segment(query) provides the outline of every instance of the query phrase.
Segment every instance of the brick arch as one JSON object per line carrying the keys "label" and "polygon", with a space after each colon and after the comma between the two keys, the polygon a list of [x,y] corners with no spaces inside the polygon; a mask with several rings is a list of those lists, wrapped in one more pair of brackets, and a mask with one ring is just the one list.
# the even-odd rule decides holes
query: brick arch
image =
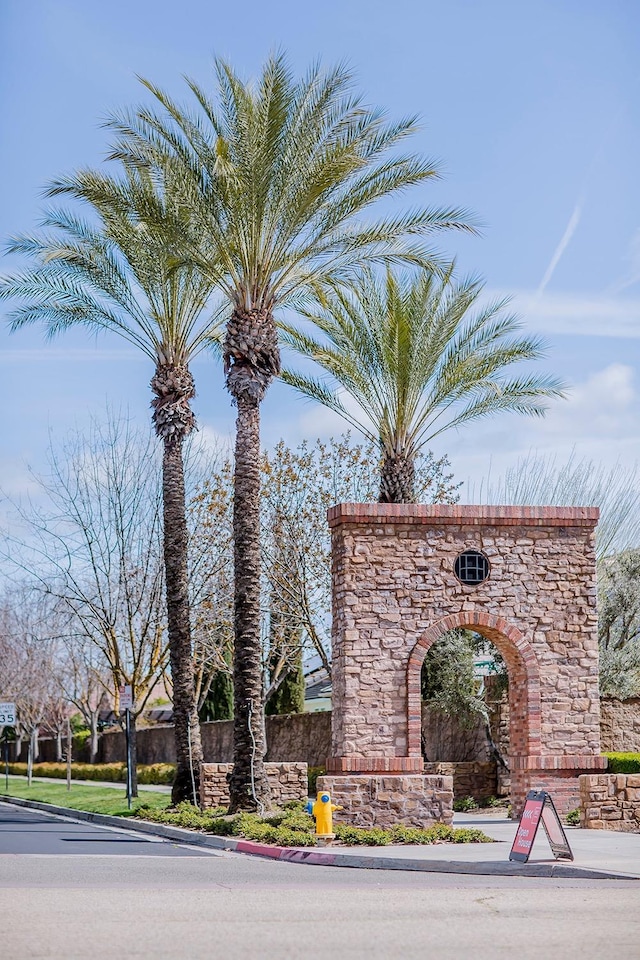
{"label": "brick arch", "polygon": [[528,756],[540,754],[541,736],[541,712],[540,671],[538,661],[532,646],[520,630],[503,619],[484,612],[463,611],[445,617],[434,623],[424,632],[411,651],[407,666],[407,743],[409,756],[421,756],[421,671],[424,660],[431,646],[447,632],[456,628],[469,629],[481,634],[493,643],[505,659],[509,677],[510,727],[510,756]]}

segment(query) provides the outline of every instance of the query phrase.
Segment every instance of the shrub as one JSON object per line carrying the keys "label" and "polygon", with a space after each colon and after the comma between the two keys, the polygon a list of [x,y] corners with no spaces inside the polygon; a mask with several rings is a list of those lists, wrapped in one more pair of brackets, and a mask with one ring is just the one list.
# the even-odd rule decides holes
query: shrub
{"label": "shrub", "polygon": [[324,776],[326,772],[325,767],[321,766],[315,767],[308,767],[308,791],[310,796],[315,796],[317,791],[317,780],[319,776]]}
{"label": "shrub", "polygon": [[176,765],[169,763],[158,763],[150,765],[138,765],[137,769],[138,777],[138,783],[143,785],[145,784],[168,785],[172,784],[175,777]]}
{"label": "shrub", "polygon": [[475,843],[494,842],[493,839],[484,834],[482,831],[476,828],[453,828],[453,835],[449,841],[457,844],[464,843]]}
{"label": "shrub", "polygon": [[580,812],[579,808],[577,808],[568,812],[565,817],[565,820],[568,825],[576,826],[580,826]]}
{"label": "shrub", "polygon": [[494,842],[479,829],[457,828],[444,824],[437,823],[427,828],[418,828],[398,825],[390,829],[390,833],[394,842],[413,844],[430,844],[446,842],[463,843]]}
{"label": "shrub", "polygon": [[604,754],[608,760],[608,771],[611,773],[627,774],[640,773],[640,753],[622,752],[613,752]]}
{"label": "shrub", "polygon": [[454,799],[453,808],[455,812],[466,812],[478,809],[479,803],[471,796],[466,796],[468,797]]}
{"label": "shrub", "polygon": [[[71,763],[71,776],[73,780],[87,780],[120,783],[126,782],[126,763],[91,764]],[[137,765],[138,782],[140,785],[157,784],[172,784],[175,774],[175,764]],[[33,775],[58,779],[66,779],[66,763],[38,763],[33,765]],[[27,770],[27,763],[10,763],[9,772],[16,775],[26,776]]]}
{"label": "shrub", "polygon": [[[136,815],[150,820],[208,832],[221,836],[232,836],[285,847],[307,847],[316,845],[315,827],[312,818],[305,812],[302,804],[298,802],[287,804],[286,808],[271,813],[264,818],[247,812],[225,817],[223,809],[202,811],[186,802],[171,810],[152,809],[145,806],[138,808]],[[459,829],[442,824],[435,824],[424,830],[399,825],[389,830],[379,828],[365,829],[337,823],[335,830],[337,839],[346,845],[384,846],[393,843],[427,844],[442,842],[493,842],[479,830]]]}
{"label": "shrub", "polygon": [[356,845],[379,846],[387,845],[392,842],[392,837],[389,831],[378,828],[368,829],[348,826],[340,824],[336,826],[335,830],[336,836],[340,841],[348,845]]}

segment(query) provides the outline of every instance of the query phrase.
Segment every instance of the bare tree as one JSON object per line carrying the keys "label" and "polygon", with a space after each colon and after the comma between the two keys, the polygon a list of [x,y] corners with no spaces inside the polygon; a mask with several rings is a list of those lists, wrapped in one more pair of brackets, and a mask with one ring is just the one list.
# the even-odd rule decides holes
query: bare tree
{"label": "bare tree", "polygon": [[640,546],[640,475],[637,467],[624,468],[619,462],[610,468],[587,459],[578,459],[573,452],[565,462],[558,462],[555,456],[541,456],[531,453],[521,459],[499,479],[482,487],[478,494],[471,492],[471,500],[496,504],[574,506],[599,506],[600,519],[596,532],[596,549],[598,560],[618,551],[631,549]]}
{"label": "bare tree", "polygon": [[[131,685],[134,701],[131,717],[136,720],[166,670],[168,660],[162,546],[160,469],[151,436],[134,429],[126,419],[113,417],[104,427],[93,421],[87,439],[73,434],[60,449],[49,447],[49,474],[35,477],[40,500],[14,505],[23,530],[7,537],[6,554],[16,572],[31,576],[34,588],[66,613],[65,642],[94,645],[108,669],[115,710],[119,712],[119,688],[123,684]],[[132,763],[135,772],[135,722]]]}
{"label": "bare tree", "polygon": [[[307,652],[317,654],[326,670],[330,670],[331,576],[331,541],[326,517],[328,508],[338,502],[377,502],[379,490],[379,453],[373,444],[356,444],[347,434],[326,443],[318,441],[313,446],[304,441],[294,450],[281,441],[271,454],[264,454],[262,463],[264,519],[263,526],[266,532],[263,545],[265,570],[272,593],[279,599],[275,607],[284,612],[293,630],[280,631],[285,647],[282,653],[283,664],[291,663],[291,647],[298,629]],[[419,502],[455,502],[457,496],[446,458],[437,461],[428,451],[416,463],[416,494]]]}
{"label": "bare tree", "polygon": [[86,726],[89,730],[89,760],[92,764],[97,761],[99,742],[99,722],[100,712],[107,709],[114,698],[113,687],[108,666],[102,653],[96,644],[84,634],[73,636],[65,634],[59,649],[56,667],[57,678],[66,700],[80,713]]}
{"label": "bare tree", "polygon": [[193,488],[189,500],[188,520],[189,528],[189,578],[194,654],[195,689],[198,712],[202,713],[216,678],[227,678],[230,697],[232,703],[233,609],[232,465],[228,454],[216,450],[208,452],[201,448],[189,451],[188,466]]}
{"label": "bare tree", "polygon": [[[331,664],[330,639],[331,598],[330,537],[326,516],[328,507],[339,501],[377,501],[379,481],[379,455],[373,445],[354,444],[348,434],[337,440],[311,445],[305,442],[293,450],[281,440],[272,453],[264,453],[261,460],[262,511],[261,538],[263,576],[261,598],[265,703],[292,677],[297,684],[302,659],[317,656],[328,672]],[[211,624],[207,664],[217,670],[225,670],[226,643],[231,641],[230,572],[231,565],[232,463],[223,459],[202,485],[191,505],[192,549],[216,558],[210,568]],[[418,460],[416,482],[419,499],[431,502],[454,502],[457,497],[446,459],[436,460],[429,453]]]}
{"label": "bare tree", "polygon": [[41,598],[35,598],[27,588],[16,588],[4,596],[0,610],[0,666],[3,678],[3,695],[16,703],[16,757],[20,754],[23,739],[28,739],[28,756],[27,769],[28,783],[31,783],[34,761],[38,759],[38,743],[39,731],[59,692],[53,669],[55,657],[55,643],[45,638],[43,628],[46,623],[46,605]]}

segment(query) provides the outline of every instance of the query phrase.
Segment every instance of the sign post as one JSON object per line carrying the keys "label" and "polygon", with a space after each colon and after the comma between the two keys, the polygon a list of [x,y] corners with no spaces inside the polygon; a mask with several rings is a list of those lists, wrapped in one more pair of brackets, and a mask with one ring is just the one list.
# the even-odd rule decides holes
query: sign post
{"label": "sign post", "polygon": [[125,727],[126,745],[127,763],[126,786],[127,804],[129,809],[131,809],[132,801],[132,787],[131,754],[130,723],[130,709],[127,707],[125,711]]}
{"label": "sign post", "polygon": [[16,710],[15,703],[9,702],[0,702],[0,726],[8,726],[12,727],[15,726],[16,718]]}
{"label": "sign post", "polygon": [[533,790],[528,793],[523,811],[508,859],[526,863],[533,847],[539,823],[542,822],[545,833],[555,859],[566,859],[573,860],[573,855],[560,820],[550,795],[544,791],[537,791]]}
{"label": "sign post", "polygon": [[120,708],[125,710],[125,727],[126,749],[127,763],[126,786],[126,792],[128,809],[131,809],[132,801],[132,782],[131,755],[131,742],[130,709],[133,704],[132,689],[131,685],[123,685],[119,687],[120,699]]}
{"label": "sign post", "polygon": [[72,761],[72,746],[73,742],[72,737],[70,720],[67,717],[66,728],[66,774],[67,790],[70,791],[71,787]]}
{"label": "sign post", "polygon": [[4,743],[5,776],[5,791],[8,795],[9,791],[9,740],[7,735],[7,731],[5,730],[3,739]]}
{"label": "sign post", "polygon": [[0,702],[0,727],[4,727],[3,737],[4,747],[5,775],[5,791],[8,795],[9,789],[9,742],[8,727],[14,727],[16,722],[16,705],[12,702]]}

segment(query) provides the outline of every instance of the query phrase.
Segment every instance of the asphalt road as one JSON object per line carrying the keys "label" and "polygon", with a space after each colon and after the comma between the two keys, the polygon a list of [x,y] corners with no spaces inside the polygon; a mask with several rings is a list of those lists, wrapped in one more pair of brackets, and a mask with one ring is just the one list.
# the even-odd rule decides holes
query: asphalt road
{"label": "asphalt road", "polygon": [[329,960],[431,960],[493,960],[546,957],[563,960],[597,960],[614,955],[617,960],[640,960],[640,891],[634,882],[462,876],[358,870],[294,865],[221,852],[209,853],[167,843],[123,844],[113,832],[80,824],[76,835],[68,822],[0,804],[0,954],[4,960],[59,959],[70,960],[178,960],[182,958],[216,960],[299,960],[318,957]]}
{"label": "asphalt road", "polygon": [[73,855],[126,856],[209,856],[206,852],[165,841],[110,828],[97,827],[85,822],[77,822],[6,804],[0,802],[0,854],[63,856]]}

